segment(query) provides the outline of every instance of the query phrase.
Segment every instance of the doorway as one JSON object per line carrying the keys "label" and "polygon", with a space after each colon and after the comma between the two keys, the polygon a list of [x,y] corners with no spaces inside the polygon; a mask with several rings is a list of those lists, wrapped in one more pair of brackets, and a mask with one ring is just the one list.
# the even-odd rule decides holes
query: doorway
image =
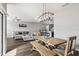
{"label": "doorway", "polygon": [[3,55],[3,15],[0,11],[0,56]]}

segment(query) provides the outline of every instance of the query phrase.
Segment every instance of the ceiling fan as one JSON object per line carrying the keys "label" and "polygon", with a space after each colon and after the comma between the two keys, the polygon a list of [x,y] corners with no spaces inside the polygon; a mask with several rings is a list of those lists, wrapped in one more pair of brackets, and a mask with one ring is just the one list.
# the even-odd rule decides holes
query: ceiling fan
{"label": "ceiling fan", "polygon": [[63,7],[68,6],[70,3],[66,3],[61,6]]}
{"label": "ceiling fan", "polygon": [[18,22],[22,20],[16,16],[15,16],[13,20],[16,22]]}

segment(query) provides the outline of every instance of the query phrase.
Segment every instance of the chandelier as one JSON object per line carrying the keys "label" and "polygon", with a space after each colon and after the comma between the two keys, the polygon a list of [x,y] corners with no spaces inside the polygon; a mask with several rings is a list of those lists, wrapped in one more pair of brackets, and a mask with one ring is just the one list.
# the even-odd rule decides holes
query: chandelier
{"label": "chandelier", "polygon": [[47,21],[52,21],[53,19],[53,17],[54,13],[47,11],[46,10],[46,4],[43,3],[43,12],[38,18],[40,22]]}

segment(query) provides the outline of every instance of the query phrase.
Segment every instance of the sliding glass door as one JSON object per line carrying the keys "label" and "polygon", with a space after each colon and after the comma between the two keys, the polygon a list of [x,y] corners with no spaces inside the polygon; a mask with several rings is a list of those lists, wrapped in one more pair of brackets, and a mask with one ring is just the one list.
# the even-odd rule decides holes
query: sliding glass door
{"label": "sliding glass door", "polygon": [[0,55],[4,54],[3,53],[3,15],[0,11]]}

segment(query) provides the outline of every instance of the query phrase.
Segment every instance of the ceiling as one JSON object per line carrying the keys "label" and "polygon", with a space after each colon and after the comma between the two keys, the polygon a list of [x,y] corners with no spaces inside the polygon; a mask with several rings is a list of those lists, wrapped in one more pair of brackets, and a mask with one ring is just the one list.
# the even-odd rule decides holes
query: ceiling
{"label": "ceiling", "polygon": [[[7,5],[7,12],[9,16],[10,20],[15,20],[16,16],[18,19],[21,19],[21,21],[34,22],[38,22],[38,18],[43,12],[43,3],[10,3],[8,4]],[[46,11],[50,11],[50,12],[54,13],[61,8],[64,3],[46,3]]]}

